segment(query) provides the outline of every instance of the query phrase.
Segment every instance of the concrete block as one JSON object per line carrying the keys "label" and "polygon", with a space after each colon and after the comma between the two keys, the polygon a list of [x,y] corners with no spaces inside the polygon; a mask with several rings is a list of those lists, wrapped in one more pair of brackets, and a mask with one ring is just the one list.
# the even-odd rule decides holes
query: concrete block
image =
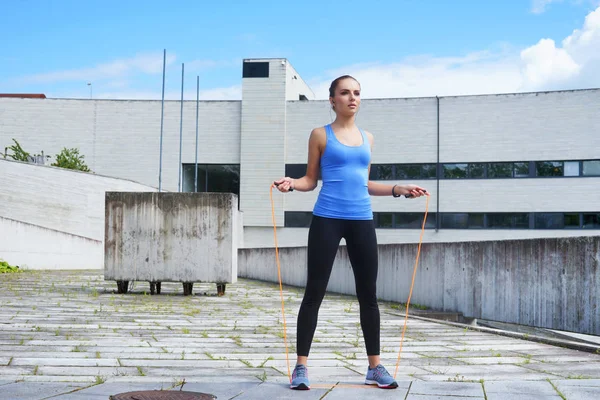
{"label": "concrete block", "polygon": [[105,263],[104,276],[106,280],[127,281],[172,282],[192,283],[197,282],[212,282],[220,284],[237,282],[237,250],[240,230],[238,226],[237,195],[229,193],[173,193],[133,192],[106,192],[105,244]]}

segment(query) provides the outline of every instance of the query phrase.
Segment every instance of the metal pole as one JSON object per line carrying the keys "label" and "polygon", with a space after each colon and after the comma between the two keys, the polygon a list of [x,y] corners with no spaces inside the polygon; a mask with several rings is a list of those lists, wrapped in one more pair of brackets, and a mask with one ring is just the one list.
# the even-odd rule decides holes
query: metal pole
{"label": "metal pole", "polygon": [[182,62],[182,72],[181,93],[181,97],[180,124],[180,137],[179,160],[179,170],[178,191],[181,191],[182,165],[182,129],[183,111],[184,89],[184,65]]}
{"label": "metal pole", "polygon": [[161,192],[162,184],[162,153],[163,135],[164,113],[164,103],[165,81],[165,75],[166,53],[166,49],[164,49],[163,60],[163,68],[162,89],[161,112],[160,140],[159,161],[159,192]]}
{"label": "metal pole", "polygon": [[198,117],[199,95],[199,76],[197,76],[197,89],[196,110],[196,131],[195,152],[195,170],[194,187],[194,191],[197,192],[198,190],[197,186],[198,180],[197,182],[198,174],[197,166],[198,162]]}

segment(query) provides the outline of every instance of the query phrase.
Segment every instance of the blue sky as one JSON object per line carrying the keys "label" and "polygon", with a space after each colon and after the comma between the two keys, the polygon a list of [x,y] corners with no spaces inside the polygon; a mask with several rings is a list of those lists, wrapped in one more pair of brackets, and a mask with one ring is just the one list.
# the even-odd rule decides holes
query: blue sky
{"label": "blue sky", "polygon": [[287,58],[319,98],[325,98],[328,82],[339,74],[351,73],[361,81],[365,98],[472,94],[600,87],[600,0],[510,0],[498,1],[468,0],[407,1],[304,0],[300,2],[272,1],[210,1],[14,0],[4,2],[0,16],[0,93],[44,93],[49,97],[90,98],[90,81],[94,98],[161,98],[163,48],[167,50],[167,98],[179,99],[181,86],[181,63],[185,64],[185,98],[195,99],[196,79],[199,75],[201,99],[239,99],[241,95],[241,64],[243,58]]}

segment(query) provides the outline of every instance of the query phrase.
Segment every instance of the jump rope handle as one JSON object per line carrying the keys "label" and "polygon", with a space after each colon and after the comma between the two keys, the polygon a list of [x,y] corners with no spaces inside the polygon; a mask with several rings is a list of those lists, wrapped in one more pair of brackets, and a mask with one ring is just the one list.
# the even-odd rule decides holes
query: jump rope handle
{"label": "jump rope handle", "polygon": [[[405,198],[412,198],[413,196],[409,194],[410,195],[404,195]],[[427,194],[429,193],[427,191],[423,191]]]}
{"label": "jump rope handle", "polygon": [[[295,189],[291,188],[290,187],[289,192],[293,192],[294,190]],[[279,186],[275,181],[274,184],[275,186]]]}

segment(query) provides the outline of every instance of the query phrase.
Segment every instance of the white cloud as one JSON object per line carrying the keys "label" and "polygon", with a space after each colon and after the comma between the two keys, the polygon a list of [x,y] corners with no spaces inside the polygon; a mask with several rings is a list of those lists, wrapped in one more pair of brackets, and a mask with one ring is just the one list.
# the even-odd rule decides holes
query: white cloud
{"label": "white cloud", "polygon": [[361,82],[364,98],[411,97],[501,93],[511,93],[527,91],[596,88],[600,87],[600,7],[587,15],[583,27],[576,29],[558,45],[554,40],[545,37],[532,46],[522,49],[505,48],[501,50],[476,52],[459,57],[439,57],[425,56],[408,58],[393,64],[372,63],[348,66],[327,72],[326,79],[320,78],[309,83],[319,99],[328,98],[328,87],[332,79],[343,74],[353,75]]}
{"label": "white cloud", "polygon": [[537,90],[600,87],[600,38],[600,7],[590,13],[586,16],[583,27],[575,30],[561,42],[561,46],[557,46],[552,39],[542,39],[536,44],[522,51],[521,56],[523,67],[523,73],[526,79],[523,89]]}
{"label": "white cloud", "polygon": [[[138,73],[150,74],[154,74],[162,72],[163,60],[163,53],[147,53],[145,54],[139,54],[127,59],[119,59],[93,67],[51,72],[47,73],[32,75],[22,78],[23,82],[34,83],[52,83],[72,81],[96,81],[106,79],[122,78],[126,76]],[[175,61],[175,56],[167,53],[166,63],[168,65]]]}
{"label": "white cloud", "polygon": [[531,11],[532,12],[536,14],[540,14],[544,12],[549,4],[558,2],[562,2],[562,0],[532,0],[532,4]]}

